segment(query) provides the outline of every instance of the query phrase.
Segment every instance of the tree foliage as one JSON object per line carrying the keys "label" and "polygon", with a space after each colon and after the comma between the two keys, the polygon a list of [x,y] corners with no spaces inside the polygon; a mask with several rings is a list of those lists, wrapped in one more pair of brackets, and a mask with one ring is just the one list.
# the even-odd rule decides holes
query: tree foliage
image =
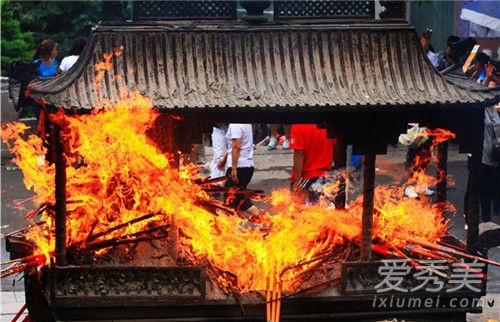
{"label": "tree foliage", "polygon": [[[26,35],[30,35],[32,40],[29,44],[32,48],[19,47],[18,51],[28,51],[29,54],[22,57],[24,59],[33,55],[37,43],[44,39],[51,39],[55,41],[59,44],[59,52],[58,61],[67,54],[71,43],[73,39],[79,36],[89,36],[92,27],[97,24],[101,17],[101,1],[97,0],[77,1],[20,1],[4,0],[5,4],[10,6],[12,14],[11,20],[16,22],[20,26],[21,32],[13,39],[22,39]],[[2,71],[4,63],[3,43],[6,35],[4,31],[4,15],[3,8],[4,4],[2,2]],[[14,56],[6,55],[7,59],[18,59],[19,56]]]}
{"label": "tree foliage", "polygon": [[3,75],[7,74],[13,61],[20,60],[30,60],[33,54],[34,43],[33,33],[29,32],[22,32],[19,20],[15,17],[12,3],[9,1],[2,1],[1,5],[1,74]]}

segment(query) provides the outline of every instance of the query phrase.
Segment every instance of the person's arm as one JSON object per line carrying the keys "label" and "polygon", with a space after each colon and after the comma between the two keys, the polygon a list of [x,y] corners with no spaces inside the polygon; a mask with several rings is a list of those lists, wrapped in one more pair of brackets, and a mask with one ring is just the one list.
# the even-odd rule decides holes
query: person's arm
{"label": "person's arm", "polygon": [[294,150],[293,165],[293,170],[292,168],[293,174],[294,180],[295,180],[293,184],[293,190],[296,191],[300,182],[300,180],[302,176],[302,172],[304,160],[304,151],[302,150]]}
{"label": "person's arm", "polygon": [[232,139],[232,152],[231,150],[232,157],[231,174],[231,178],[234,183],[238,183],[237,170],[238,160],[240,156],[241,150],[241,139]]}

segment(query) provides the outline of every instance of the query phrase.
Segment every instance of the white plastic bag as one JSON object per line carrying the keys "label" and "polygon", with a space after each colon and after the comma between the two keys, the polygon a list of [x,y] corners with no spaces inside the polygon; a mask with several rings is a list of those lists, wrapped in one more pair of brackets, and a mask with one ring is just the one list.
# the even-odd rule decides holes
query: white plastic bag
{"label": "white plastic bag", "polygon": [[413,126],[409,129],[408,129],[406,134],[401,134],[399,137],[399,141],[401,144],[413,149],[418,147],[425,143],[428,139],[428,137],[426,133],[426,129],[425,127],[421,127],[420,128],[418,124],[412,124]]}

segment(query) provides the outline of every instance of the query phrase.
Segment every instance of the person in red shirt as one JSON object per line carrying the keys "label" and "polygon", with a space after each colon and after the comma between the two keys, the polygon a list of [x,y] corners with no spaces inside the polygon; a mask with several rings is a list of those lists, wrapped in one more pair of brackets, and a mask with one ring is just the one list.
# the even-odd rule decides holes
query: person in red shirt
{"label": "person in red shirt", "polygon": [[[292,124],[291,131],[290,148],[294,150],[293,168],[291,178],[293,191],[301,193],[308,190],[311,185],[319,178],[327,172],[331,170],[336,141],[328,138],[326,129],[319,129],[316,124]],[[313,196],[308,196],[311,198],[316,198]],[[316,200],[309,200],[313,202]]]}

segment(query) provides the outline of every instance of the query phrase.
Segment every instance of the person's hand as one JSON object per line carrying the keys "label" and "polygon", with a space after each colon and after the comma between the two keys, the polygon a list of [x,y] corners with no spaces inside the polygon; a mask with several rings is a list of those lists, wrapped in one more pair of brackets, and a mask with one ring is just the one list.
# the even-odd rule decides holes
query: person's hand
{"label": "person's hand", "polygon": [[486,77],[491,77],[493,73],[494,68],[495,70],[495,65],[494,65],[490,62],[488,62],[485,66],[486,73]]}
{"label": "person's hand", "polygon": [[223,158],[218,162],[217,167],[220,170],[224,170],[226,164],[226,160],[227,159]]}
{"label": "person's hand", "polygon": [[217,168],[220,170],[224,170],[227,162],[227,158],[228,156],[227,151],[226,151],[219,160],[219,162],[217,164]]}
{"label": "person's hand", "polygon": [[234,183],[238,183],[237,169],[233,167],[231,170],[231,179]]}
{"label": "person's hand", "polygon": [[300,204],[304,204],[307,198],[307,190],[303,189],[300,189],[300,184],[304,181],[302,180],[298,180],[294,182],[292,188],[292,199],[295,203]]}

